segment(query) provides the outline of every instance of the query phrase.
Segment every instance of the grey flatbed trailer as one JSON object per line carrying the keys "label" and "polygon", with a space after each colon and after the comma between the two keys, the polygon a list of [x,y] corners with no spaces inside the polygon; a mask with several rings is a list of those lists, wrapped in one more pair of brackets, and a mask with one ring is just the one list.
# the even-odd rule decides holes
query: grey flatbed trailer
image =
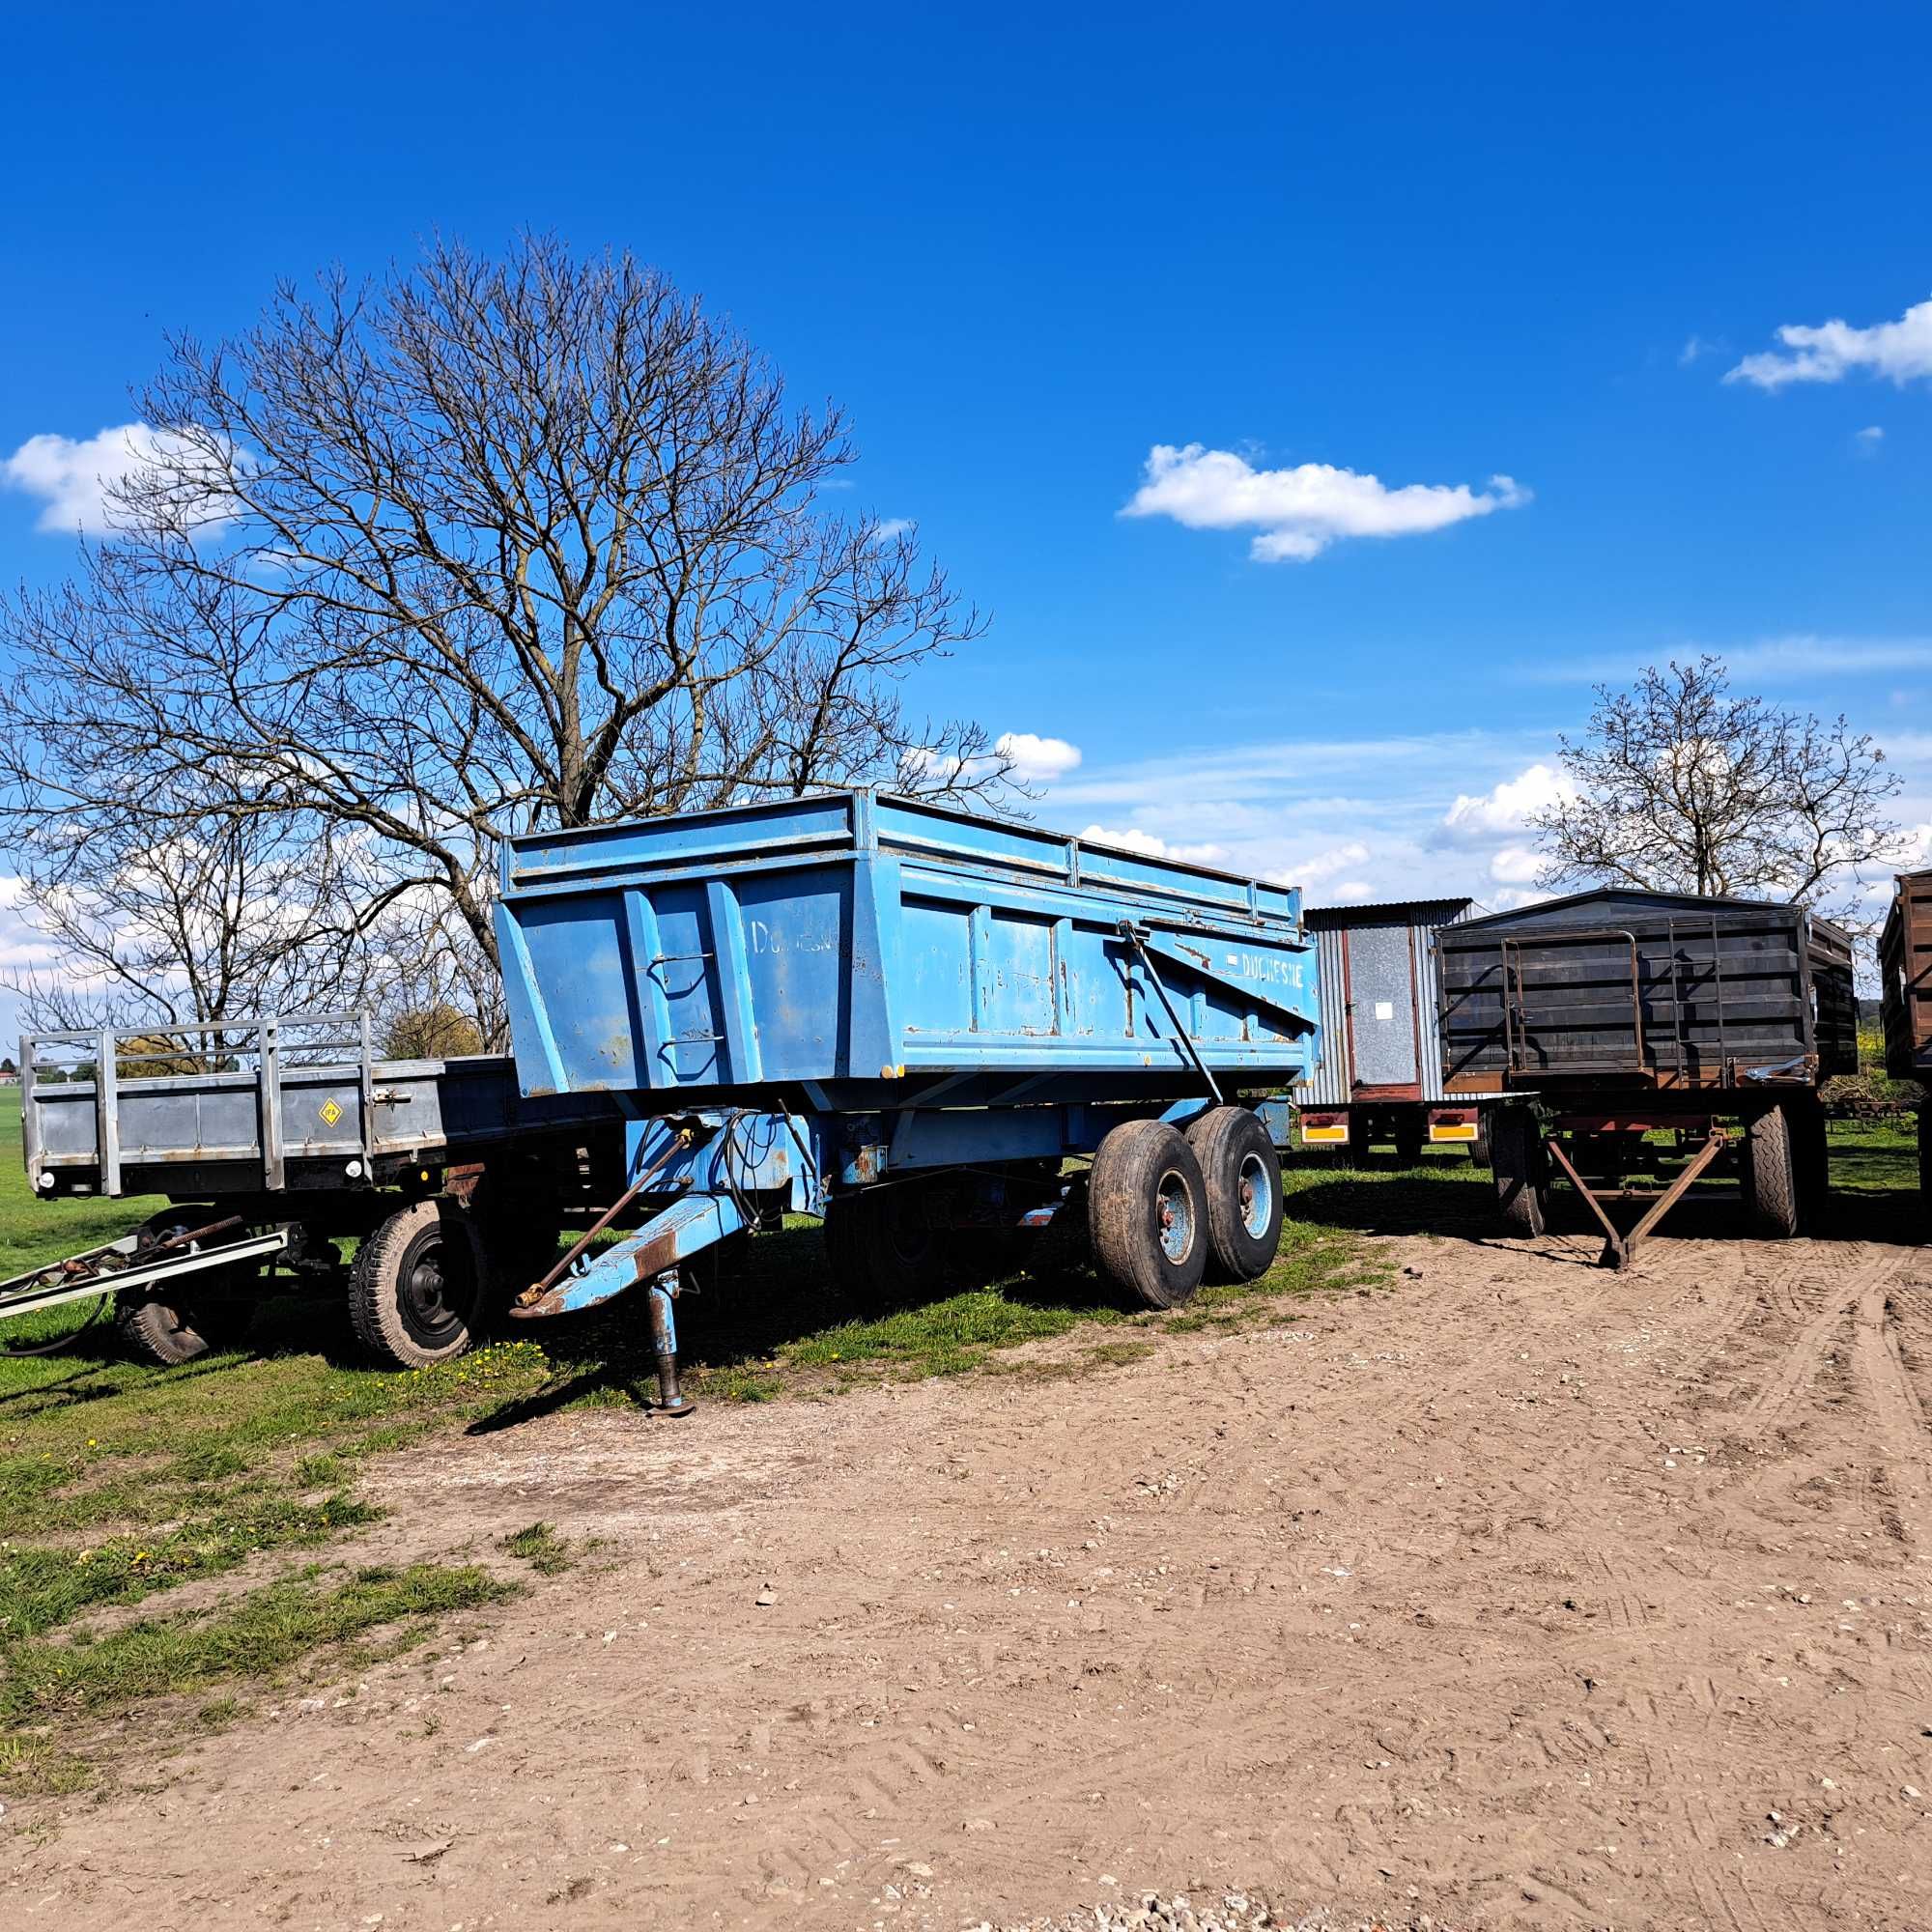
{"label": "grey flatbed trailer", "polygon": [[[273,1269],[327,1279],[348,1292],[358,1331],[379,1356],[413,1367],[466,1347],[494,1292],[522,1287],[524,1265],[554,1247],[561,1216],[576,1201],[611,1191],[610,1171],[622,1160],[622,1110],[606,1094],[523,1098],[510,1056],[378,1059],[367,1016],[329,1013],[273,1017],[209,1026],[31,1033],[20,1041],[23,1155],[30,1185],[41,1199],[164,1196],[170,1207],[126,1237],[0,1283],[0,1319],[112,1292],[129,1344],[158,1361],[187,1360],[239,1317]],[[352,1275],[332,1244],[360,1237],[366,1253]]]}

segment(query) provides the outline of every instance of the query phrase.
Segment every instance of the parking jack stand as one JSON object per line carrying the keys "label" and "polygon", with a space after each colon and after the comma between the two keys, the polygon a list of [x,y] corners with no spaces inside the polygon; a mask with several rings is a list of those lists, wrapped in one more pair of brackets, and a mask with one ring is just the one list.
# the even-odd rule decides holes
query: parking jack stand
{"label": "parking jack stand", "polygon": [[679,1388],[676,1329],[673,1302],[678,1287],[678,1271],[674,1268],[658,1275],[649,1285],[648,1297],[659,1391],[658,1412],[668,1416],[681,1416],[693,1413],[696,1404],[683,1396]]}

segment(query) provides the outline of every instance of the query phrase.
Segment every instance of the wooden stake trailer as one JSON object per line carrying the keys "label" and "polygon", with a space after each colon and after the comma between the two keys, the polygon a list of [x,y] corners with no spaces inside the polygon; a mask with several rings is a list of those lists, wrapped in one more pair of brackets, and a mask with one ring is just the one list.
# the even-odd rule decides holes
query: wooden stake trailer
{"label": "wooden stake trailer", "polygon": [[[1880,940],[1881,1009],[1888,1074],[1896,1079],[1911,1079],[1932,1088],[1932,870],[1897,875],[1894,895]],[[1918,1118],[1920,1195],[1932,1203],[1932,1107],[1921,1106]]]}
{"label": "wooden stake trailer", "polygon": [[[1733,1155],[1750,1228],[1772,1239],[1796,1234],[1804,1208],[1827,1188],[1827,1147],[1817,1090],[1823,1079],[1857,1066],[1851,941],[1841,929],[1792,905],[1605,889],[1445,927],[1437,935],[1445,1088],[1452,1094],[1503,1086],[1490,1133],[1502,1216],[1516,1234],[1542,1233],[1552,1179],[1568,1179],[1605,1231],[1605,1263],[1620,1266],[1698,1178]],[[1663,1188],[1627,1186],[1624,1178],[1655,1158],[1643,1138],[1655,1129],[1674,1130],[1687,1160]],[[1647,1207],[1628,1234],[1611,1221],[1609,1206],[1638,1200]]]}

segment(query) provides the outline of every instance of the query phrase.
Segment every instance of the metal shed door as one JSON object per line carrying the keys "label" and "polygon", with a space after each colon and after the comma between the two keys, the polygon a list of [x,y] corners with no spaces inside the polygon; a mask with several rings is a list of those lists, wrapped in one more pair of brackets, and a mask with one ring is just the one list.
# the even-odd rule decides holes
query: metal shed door
{"label": "metal shed door", "polygon": [[1350,950],[1350,989],[1355,1082],[1370,1086],[1408,1085],[1418,1079],[1414,1004],[1415,992],[1408,926],[1357,927],[1348,934]]}

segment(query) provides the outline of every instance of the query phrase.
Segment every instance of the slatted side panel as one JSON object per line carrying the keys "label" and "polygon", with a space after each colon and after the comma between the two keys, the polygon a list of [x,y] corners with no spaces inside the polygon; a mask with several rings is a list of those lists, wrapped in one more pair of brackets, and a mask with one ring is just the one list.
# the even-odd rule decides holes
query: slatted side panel
{"label": "slatted side panel", "polygon": [[1324,926],[1315,931],[1320,1030],[1320,1058],[1307,1080],[1296,1089],[1296,1100],[1303,1106],[1343,1106],[1349,1103],[1352,1092],[1345,956],[1346,933],[1342,928]]}
{"label": "slatted side panel", "polygon": [[1893,902],[1880,942],[1881,1006],[1888,1071],[1895,1078],[1923,1078],[1932,1072],[1932,870],[1898,876]]}
{"label": "slatted side panel", "polygon": [[1848,935],[1824,921],[1810,921],[1810,964],[1815,1012],[1814,1036],[1821,1078],[1859,1072],[1858,1008],[1852,947]]}
{"label": "slatted side panel", "polygon": [[1690,1085],[1721,1084],[1732,1070],[1778,1065],[1815,1050],[1803,916],[1770,907],[1761,918],[1623,920],[1619,931],[1570,930],[1558,925],[1446,929],[1441,936],[1445,1071],[1452,1082],[1477,1074],[1645,1076]]}

